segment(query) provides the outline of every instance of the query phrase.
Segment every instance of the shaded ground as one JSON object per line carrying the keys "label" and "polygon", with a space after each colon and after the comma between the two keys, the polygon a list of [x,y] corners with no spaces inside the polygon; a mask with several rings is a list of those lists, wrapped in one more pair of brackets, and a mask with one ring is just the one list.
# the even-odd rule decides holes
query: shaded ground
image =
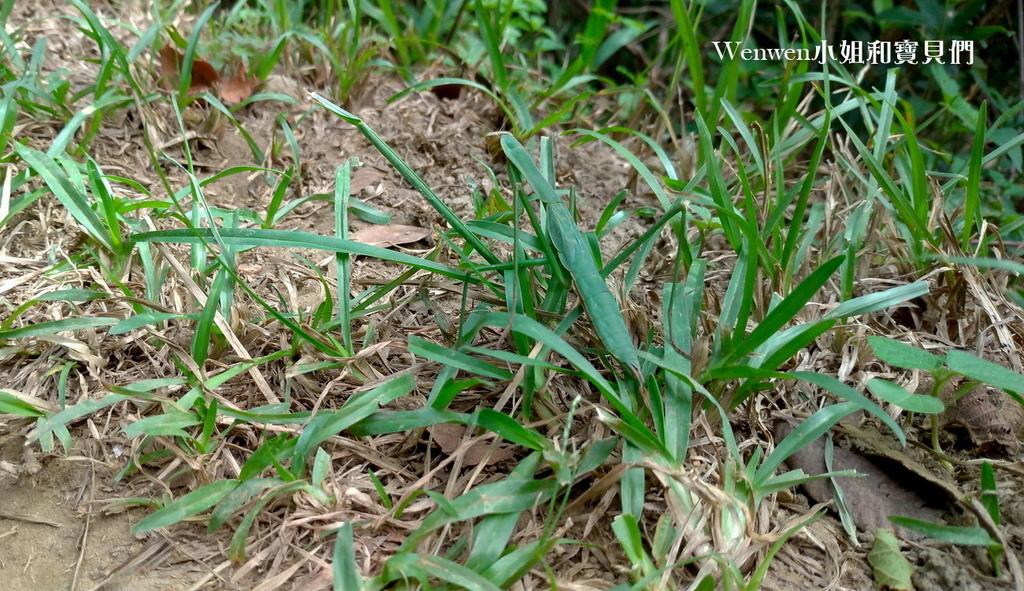
{"label": "shaded ground", "polygon": [[[74,448],[68,455],[23,451],[29,422],[3,419],[0,428],[0,589],[40,589],[317,589],[330,587],[329,546],[317,535],[345,520],[374,522],[356,533],[357,556],[365,573],[373,573],[433,505],[418,500],[397,520],[379,504],[366,471],[371,468],[394,497],[421,488],[451,494],[508,472],[511,452],[490,465],[452,453],[464,439],[444,428],[361,440],[334,437],[331,448],[336,506],[324,507],[308,496],[270,505],[254,526],[247,559],[235,564],[226,557],[231,530],[205,536],[205,525],[179,525],[157,534],[131,535],[129,528],[147,513],[118,501],[182,494],[202,483],[171,476],[191,460],[182,458],[147,464],[147,471],[114,481],[129,459],[144,452],[119,429],[142,415],[140,409],[113,407],[73,425]],[[383,137],[463,219],[474,217],[468,177],[485,191],[493,188],[486,166],[502,184],[504,165],[486,151],[485,135],[500,128],[500,111],[484,96],[468,92],[453,100],[425,93],[386,103],[403,86],[387,78],[375,81],[350,108]],[[301,148],[300,179],[292,197],[333,191],[335,168],[353,155],[362,162],[353,182],[355,196],[392,215],[392,222],[431,230],[444,222],[352,126],[322,110],[306,115],[308,81],[281,74],[274,79],[275,90],[293,94],[298,105],[261,101],[239,112],[238,119],[264,150],[283,141],[274,117],[288,115]],[[176,374],[172,364],[142,339],[121,338],[85,330],[80,342],[38,339],[0,357],[5,386],[54,409],[57,374],[69,358],[82,362],[67,384],[69,402],[101,394],[104,383],[128,384],[141,379]],[[9,223],[0,244],[0,296],[8,310],[53,287],[83,287],[100,280],[86,272],[69,271],[56,278],[45,273],[75,249],[79,232],[55,200],[44,198]],[[458,309],[460,294],[439,282],[397,289],[389,312],[375,317],[374,347],[357,367],[372,378],[412,368],[422,388],[400,404],[420,405],[437,369],[415,364],[405,349],[409,333],[444,341],[439,324]],[[614,478],[580,483],[596,492],[571,510],[558,534],[591,544],[562,546],[548,559],[561,589],[606,589],[630,579],[620,568],[627,563],[608,526],[616,499]],[[781,548],[763,589],[865,589],[873,586],[866,546],[853,547],[838,521],[829,516],[807,527]],[[921,332],[926,346],[943,347],[972,340],[988,351],[1015,344],[999,362],[1019,367],[1020,317],[1009,314],[1009,336],[998,340],[976,326],[968,315],[956,320],[934,309],[949,305],[942,277],[932,276],[932,299],[848,329],[861,335]],[[143,149],[141,120],[148,121],[153,141],[179,162],[184,156],[171,114],[158,104],[148,112],[132,107],[105,121],[90,150],[107,173],[134,178],[158,196],[162,189]],[[268,363],[259,370],[267,386],[260,389],[249,374],[225,384],[221,396],[246,408],[288,394],[298,408],[335,408],[362,383],[343,370],[296,374],[295,363],[319,361],[316,352],[303,350],[300,359]],[[631,188],[625,208],[651,205],[653,197],[634,185],[627,166],[610,149],[592,143],[572,149],[565,138],[559,139],[559,183],[579,188],[582,224],[592,227],[606,203],[623,188]],[[315,269],[329,277],[331,264],[323,252],[275,252],[265,249],[243,254],[239,267],[256,292],[286,309],[306,312],[325,297]],[[1007,576],[993,578],[984,551],[913,541],[907,554],[918,567],[915,583],[921,589],[1011,589]],[[67,20],[47,18],[57,12],[73,14],[68,5],[45,2],[19,4],[12,20],[51,40],[52,68],[68,68],[73,79],[90,80],[93,75],[77,57],[96,53]],[[188,118],[195,136],[190,140],[198,177],[254,162],[248,146],[232,126],[199,109]],[[772,411],[797,412],[801,393],[786,385],[754,400],[732,419],[748,443],[768,444]],[[853,347],[822,343],[797,361],[797,369],[818,369],[854,383],[892,370],[860,359]],[[1011,551],[1021,552],[1024,541],[1024,474],[1017,449],[1011,449],[1009,459],[997,460]],[[258,173],[239,173],[206,188],[211,206],[265,210],[273,189]],[[251,357],[269,354],[287,342],[253,305],[241,302],[239,336]],[[660,288],[671,268],[656,259],[631,297],[634,322],[656,325]],[[299,207],[277,227],[333,235],[333,208],[324,201],[311,201]],[[774,529],[804,518],[812,505],[803,494],[785,490],[761,507]],[[706,423],[695,434],[693,469],[710,474],[721,440]],[[966,492],[977,488],[978,443],[965,439],[958,469]],[[398,271],[379,261],[356,261],[356,283],[393,278]],[[19,131],[35,148],[44,149],[60,129],[28,122]],[[127,315],[129,303],[115,299],[78,305],[74,313]],[[552,383],[553,413],[562,412],[581,387],[566,380]],[[598,439],[604,429],[585,408],[572,426],[575,433]],[[36,319],[58,319],[73,312],[68,304],[50,301],[33,307]],[[644,229],[635,217],[610,237],[610,253]],[[503,390],[475,389],[459,402],[463,410],[500,397]],[[965,311],[982,307],[971,299],[998,289],[973,274]],[[529,575],[513,589],[548,589],[543,571]],[[709,291],[724,292],[729,268],[709,273]],[[230,450],[220,449],[202,460],[228,472]],[[188,330],[171,326],[162,336],[187,348]],[[170,274],[166,293],[187,295],[185,278]],[[286,148],[265,165],[280,169],[296,164]],[[436,245],[432,236],[403,248],[422,253]],[[544,524],[542,513],[519,534],[525,539]],[[647,509],[665,511],[665,500],[652,491]],[[233,444],[243,447],[258,434],[242,432]],[[225,349],[218,358],[227,365],[241,353]],[[898,278],[906,269],[880,269],[878,275]],[[169,248],[160,256],[185,258],[184,250]],[[184,185],[184,176],[168,162],[170,176]],[[764,556],[760,548],[749,555],[752,563]],[[365,317],[355,335],[367,334]],[[1010,305],[992,295],[1001,311]]]}

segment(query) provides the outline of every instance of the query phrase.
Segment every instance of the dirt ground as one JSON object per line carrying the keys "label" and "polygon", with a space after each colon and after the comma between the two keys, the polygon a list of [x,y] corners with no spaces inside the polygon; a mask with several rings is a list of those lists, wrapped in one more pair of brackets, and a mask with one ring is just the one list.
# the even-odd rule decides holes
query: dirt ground
{"label": "dirt ground", "polygon": [[[33,424],[24,420],[0,418],[0,590],[130,590],[330,588],[329,571],[317,557],[293,564],[282,561],[296,551],[315,557],[323,553],[322,541],[288,531],[276,545],[270,539],[280,532],[268,522],[255,528],[254,553],[241,565],[227,559],[228,531],[208,536],[200,523],[134,536],[129,529],[149,512],[138,501],[163,495],[173,468],[116,478],[132,454],[140,453],[120,430],[119,415],[107,409],[73,425],[71,453],[46,453],[23,443]],[[484,190],[492,188],[488,166],[502,183],[504,165],[488,152],[484,138],[503,124],[499,109],[483,95],[467,91],[452,100],[426,92],[386,103],[403,85],[383,77],[358,94],[348,107],[383,137],[463,219],[474,216],[468,177]],[[350,125],[321,109],[310,113],[306,90],[320,90],[301,76],[278,72],[266,84],[297,99],[294,106],[274,101],[254,103],[236,115],[264,150],[283,141],[275,118],[284,114],[292,124],[302,154],[295,196],[333,192],[335,168],[354,156],[361,162],[353,180],[353,195],[392,215],[392,222],[430,230],[444,221]],[[780,550],[763,589],[867,589],[875,586],[866,557],[869,545],[854,546],[831,515],[807,527]],[[44,198],[7,227],[17,229],[0,243],[0,296],[10,310],[50,285],[39,278],[48,264],[45,252],[60,258],[76,245],[77,230],[53,200]],[[130,177],[157,194],[162,190],[144,150],[142,119],[169,156],[181,162],[184,156],[170,111],[157,106],[144,114],[132,106],[107,119],[89,150],[106,172]],[[653,205],[653,197],[638,186],[626,163],[608,147],[593,143],[573,148],[565,137],[559,139],[559,185],[579,188],[581,224],[592,227],[606,203],[625,187],[631,189],[624,208]],[[75,14],[73,7],[56,0],[17,3],[11,23],[27,26],[26,43],[48,38],[48,70],[67,69],[72,79],[87,83],[93,74],[79,56],[97,56],[96,48],[67,20],[53,16]],[[906,553],[919,569],[914,581],[918,589],[1011,589],[1007,576],[993,577],[984,551],[919,540]],[[574,547],[551,561],[563,589],[602,590],[629,579],[611,565],[624,563],[607,528],[590,528],[605,504],[584,515],[565,535],[581,539],[585,522],[594,548]],[[299,310],[322,298],[320,281],[299,262],[299,256],[319,264],[325,252],[271,252],[262,250],[243,254],[239,264],[260,294],[285,300]],[[32,351],[0,356],[1,387],[8,387],[54,406],[54,380],[68,354],[63,344],[39,341]],[[190,145],[200,176],[254,163],[249,147],[237,131],[214,114],[197,109],[190,121],[195,133]],[[69,392],[75,398],[100,391],[103,383],[126,383],[169,367],[137,371],[145,352],[125,352],[105,341],[106,359],[72,378]],[[367,444],[354,442],[348,452],[353,459],[336,470],[347,478],[348,507],[359,505],[360,495],[373,490],[365,474],[367,465],[392,466],[405,443],[396,438]],[[1024,548],[1024,470],[1018,455],[998,459],[1004,523],[1010,524],[1012,553]],[[265,210],[273,189],[259,174],[236,175],[206,187],[210,206]],[[309,201],[287,217],[280,227],[333,236],[333,209],[325,201]],[[400,335],[405,327],[420,327],[435,311],[415,302],[398,306],[397,315],[379,328]],[[318,400],[331,382],[346,383],[339,374],[316,373],[294,379],[295,400]],[[370,532],[357,541],[364,567],[375,565],[373,547],[386,554],[401,542],[393,532]],[[774,505],[779,524],[807,512],[813,503],[798,491],[785,491]],[[60,129],[26,121],[18,138],[44,151]],[[650,305],[664,280],[663,271],[645,270],[636,300]],[[639,235],[645,223],[635,217],[608,238],[609,253]],[[355,279],[392,278],[395,271],[384,264],[357,260]],[[273,507],[276,522],[301,519],[308,508]],[[156,86],[155,56],[143,55],[138,72]],[[281,149],[268,165],[282,169],[294,163],[288,149]],[[962,457],[973,476],[982,457],[968,449]],[[141,27],[146,13],[119,12],[119,16]],[[287,368],[270,366],[270,381],[277,387]],[[265,338],[252,356],[270,353],[276,339]],[[415,253],[432,247],[429,238],[403,247]],[[545,588],[541,577],[514,589]],[[233,385],[251,399],[252,386],[241,381]],[[168,164],[170,176],[183,185],[186,179]],[[114,14],[110,5],[94,3],[94,10]],[[325,526],[344,511],[321,517]],[[63,310],[55,305],[48,313],[59,318]],[[193,483],[175,482],[176,492]],[[369,224],[353,222],[356,232]],[[407,462],[418,468],[419,456]]]}

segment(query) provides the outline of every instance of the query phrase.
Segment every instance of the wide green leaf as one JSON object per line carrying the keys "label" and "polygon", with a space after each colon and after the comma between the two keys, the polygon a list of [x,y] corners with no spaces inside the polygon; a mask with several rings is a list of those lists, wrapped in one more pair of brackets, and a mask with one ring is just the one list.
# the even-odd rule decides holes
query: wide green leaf
{"label": "wide green leaf", "polygon": [[914,589],[911,578],[915,569],[901,552],[898,541],[890,531],[882,529],[877,529],[875,539],[867,558],[872,567],[873,576],[880,588],[896,591],[910,591]]}
{"label": "wide green leaf", "polygon": [[875,336],[870,336],[867,341],[879,359],[891,365],[911,369],[921,369],[933,371],[942,366],[941,358],[909,345],[896,340]]}
{"label": "wide green leaf", "polygon": [[945,541],[950,543],[963,545],[986,546],[998,545],[997,541],[993,539],[985,529],[977,526],[967,527],[944,525],[902,516],[890,516],[889,520],[895,524],[926,536]]}
{"label": "wide green leaf", "polygon": [[512,135],[503,135],[500,142],[509,160],[522,174],[547,208],[547,234],[555,248],[559,259],[571,276],[596,331],[609,353],[635,374],[639,374],[639,362],[634,345],[618,304],[601,275],[600,270],[594,258],[588,242],[551,184],[533,162],[523,146]]}
{"label": "wide green leaf", "polygon": [[959,350],[952,350],[947,353],[946,364],[950,369],[967,377],[1018,394],[1024,394],[1024,376],[994,363]]}
{"label": "wide green leaf", "polygon": [[946,408],[941,400],[931,396],[911,393],[895,383],[879,378],[873,378],[867,382],[867,387],[874,393],[885,401],[909,411],[930,414],[939,414]]}

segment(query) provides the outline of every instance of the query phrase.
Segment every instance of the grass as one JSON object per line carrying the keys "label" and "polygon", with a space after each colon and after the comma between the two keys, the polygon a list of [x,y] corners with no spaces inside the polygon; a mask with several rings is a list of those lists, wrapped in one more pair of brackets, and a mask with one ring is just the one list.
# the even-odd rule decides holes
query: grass
{"label": "grass", "polygon": [[[203,520],[211,536],[230,525],[225,557],[240,565],[256,558],[283,505],[314,526],[286,534],[300,547],[275,577],[329,567],[336,589],[543,587],[573,577],[560,556],[602,556],[619,570],[608,583],[618,589],[757,589],[783,546],[822,512],[775,517],[777,494],[817,477],[781,469],[787,458],[861,410],[905,444],[927,430],[909,420],[914,413],[936,416],[948,403],[886,379],[853,380],[848,367],[876,358],[890,367],[955,375],[1001,388],[1024,405],[1020,358],[1009,353],[1000,365],[955,349],[938,356],[890,337],[928,330],[893,318],[912,305],[937,306],[942,282],[959,282],[963,307],[988,320],[993,339],[1015,352],[1021,338],[1003,319],[1021,313],[1012,303],[991,304],[997,290],[970,265],[989,266],[1000,235],[984,215],[993,199],[980,177],[1024,143],[1023,133],[991,146],[1017,106],[991,120],[987,101],[973,111],[973,140],[964,151],[938,154],[928,139],[964,122],[966,107],[920,123],[902,100],[899,70],[889,69],[881,89],[863,87],[842,64],[798,65],[779,73],[775,101],[750,107],[739,100],[746,64],[708,61],[706,15],[699,4],[668,3],[673,27],[620,15],[613,0],[595,3],[564,61],[553,60],[542,42],[556,32],[528,27],[539,10],[531,2],[276,2],[197,7],[187,36],[161,20],[122,43],[124,25],[77,1],[73,20],[103,57],[85,88],[71,88],[42,66],[48,47],[17,45],[23,29],[5,29],[0,150],[4,172],[0,227],[13,228],[53,196],[80,238],[46,261],[47,294],[10,299],[0,327],[0,358],[14,376],[23,359],[47,357],[45,376],[57,397],[28,393],[14,381],[0,391],[0,410],[9,424],[33,424],[29,442],[68,453],[88,434],[79,423],[105,412],[136,450],[117,476],[123,481],[144,473],[162,484],[189,475],[188,490],[154,487],[149,497],[131,500],[151,510],[133,526],[138,533]],[[496,158],[479,162],[474,218],[451,205],[450,187],[432,187],[411,162],[407,146],[393,144],[352,106],[386,72],[397,72],[407,87],[393,99],[454,85],[481,92],[502,114],[491,139]],[[417,193],[436,221],[436,245],[419,254],[354,242],[348,225],[353,218],[387,221],[385,213],[352,195],[358,160],[331,167],[331,192],[315,195],[302,182],[313,166],[298,135],[329,116],[366,139],[360,158],[376,153]],[[315,91],[297,119],[287,97],[267,92],[236,108],[190,90],[189,68],[200,49],[229,53],[232,39],[254,74],[303,71]],[[595,187],[565,185],[559,155],[572,142],[601,144],[625,160],[637,182],[597,206],[592,230],[583,206]],[[111,170],[96,147],[107,129],[131,110],[153,131],[160,116],[169,118],[180,152],[138,133],[138,147],[158,176],[156,184]],[[1001,534],[992,464],[980,477],[986,512],[971,528],[913,524],[929,536],[988,547],[994,566],[1020,579],[1020,567]],[[211,172],[199,163],[188,117],[196,113],[239,131],[252,162]],[[297,305],[298,279],[253,281],[245,268],[283,251],[318,288],[312,305]],[[178,87],[161,93],[141,57],[160,48],[166,34],[185,51]],[[119,338],[135,353],[162,361],[136,377],[103,377],[100,354]],[[414,443],[440,425],[460,425],[460,443],[434,466],[398,440],[409,433]],[[264,210],[211,206],[217,182],[255,181],[268,196]],[[600,69],[624,46],[639,51],[656,36],[658,54],[625,85]],[[299,211],[318,200],[329,202],[332,236],[295,229]],[[282,149],[267,149],[246,109],[282,109],[273,119]],[[779,41],[812,47],[821,37],[794,2],[781,11],[802,33]],[[778,442],[760,422],[788,407],[800,408],[800,425]],[[948,338],[963,349],[985,340],[986,330],[953,321]],[[724,38],[747,40],[758,12],[746,1]],[[401,542],[370,559],[361,538],[382,530],[400,534]],[[399,326],[391,314],[421,300],[435,323]],[[50,138],[12,141],[12,130],[32,120],[55,131]],[[491,466],[468,456],[496,441],[515,455]],[[615,229],[633,224],[635,239],[617,246]],[[309,260],[311,251],[330,254],[327,267]],[[668,79],[667,89],[637,83],[649,78]],[[516,52],[510,34],[535,44]],[[447,75],[418,80],[434,64]],[[943,452],[932,420],[928,442]],[[69,376],[94,383],[88,395]],[[374,444],[406,457],[381,457]],[[691,129],[670,124],[683,115]]]}

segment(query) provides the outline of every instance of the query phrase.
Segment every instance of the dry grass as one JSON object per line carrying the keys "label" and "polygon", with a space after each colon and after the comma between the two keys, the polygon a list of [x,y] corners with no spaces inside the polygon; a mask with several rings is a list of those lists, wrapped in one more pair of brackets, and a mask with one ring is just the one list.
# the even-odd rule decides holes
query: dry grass
{"label": "dry grass", "polygon": [[[72,545],[78,552],[72,588],[311,589],[331,589],[334,535],[343,524],[355,524],[354,556],[361,573],[374,576],[438,507],[437,494],[450,501],[488,484],[505,482],[527,452],[487,430],[439,425],[374,436],[333,435],[321,446],[328,460],[321,495],[300,488],[244,502],[227,526],[211,533],[189,520],[134,540],[121,531],[127,554],[87,559],[96,573],[83,577],[91,520],[138,522],[140,499],[178,499],[205,484],[238,477],[251,454],[272,442],[301,436],[303,424],[260,424],[217,415],[210,447],[201,450],[190,437],[127,437],[124,428],[169,411],[193,386],[181,379],[153,389],[149,398],[120,402],[68,421],[72,450],[19,453],[36,421],[7,414],[0,418],[2,458],[15,474],[1,483],[9,493],[30,496],[48,481],[29,472],[68,461],[90,467],[76,523],[39,543]],[[210,277],[198,277],[186,245],[154,244],[150,262],[166,272],[155,294],[146,294],[145,270],[137,257],[120,269],[107,253],[83,256],[88,239],[57,199],[47,194],[8,221],[0,238],[0,293],[5,311],[3,330],[72,318],[129,319],[145,307],[179,317],[118,335],[101,326],[5,341],[0,357],[3,390],[49,414],[147,380],[190,376],[209,384],[251,360],[284,353],[201,391],[206,402],[237,412],[282,403],[278,413],[331,411],[397,377],[412,374],[415,388],[386,407],[411,411],[425,407],[443,366],[408,352],[411,335],[447,345],[464,310],[462,285],[421,272],[405,279],[351,329],[359,352],[343,360],[300,341],[249,294],[236,292],[228,314],[216,314],[218,333],[204,363],[194,361],[192,318],[206,307]],[[685,464],[673,467],[648,459],[627,464],[618,452],[565,485],[551,501],[520,512],[508,547],[560,539],[511,589],[610,589],[637,574],[612,525],[621,510],[620,488],[631,466],[646,469],[640,526],[647,542],[668,535],[661,564],[680,564],[651,579],[652,588],[670,588],[723,570],[722,563],[704,557],[714,550],[742,574],[756,569],[774,544],[820,509],[791,488],[768,496],[754,506],[739,502],[728,471],[737,470],[724,431],[731,431],[744,458],[776,448],[772,425],[777,416],[805,418],[832,400],[830,395],[797,380],[776,380],[731,411],[726,425],[708,403],[695,409]],[[939,353],[961,347],[1022,374],[1024,312],[1004,296],[1009,273],[947,263],[919,269],[892,219],[876,207],[856,256],[854,297],[927,281],[928,294],[870,314],[849,317],[781,365],[779,371],[823,373],[853,385],[881,376],[917,392],[926,372],[894,368],[876,359],[865,338],[878,334]],[[273,124],[276,109],[304,109],[259,102],[236,113],[264,150],[268,161],[253,163],[245,142],[216,113],[194,107],[184,115],[196,168],[207,175],[241,163],[278,167],[301,165],[301,195],[333,190],[335,168],[353,155],[379,174],[355,193],[399,222],[437,229],[442,221],[346,123],[319,111],[293,124],[304,162],[294,162]],[[465,220],[474,218],[465,175],[482,176],[474,158],[499,168],[482,141],[497,117],[492,104],[474,92],[449,102],[425,92],[386,106],[384,100],[401,86],[386,78],[361,91],[365,106],[358,111]],[[588,382],[556,371],[528,372],[523,364],[509,381],[476,383],[460,393],[445,411],[468,414],[485,407],[514,416],[523,408],[522,380],[536,379],[533,419],[524,423],[565,453],[617,434],[603,413],[615,413]],[[805,526],[780,547],[760,588],[863,589],[873,584],[865,545],[857,545],[830,516]],[[88,150],[106,172],[130,178],[158,196],[163,181],[149,163],[146,142],[184,161],[184,145],[166,101],[120,109],[104,119]],[[238,254],[238,274],[256,294],[306,328],[338,282],[323,252],[259,249]],[[47,71],[68,68],[73,87],[87,87],[95,78],[95,47],[56,13],[77,14],[64,3],[18,3],[10,22],[24,24],[23,43],[45,36],[49,41]],[[632,172],[615,153],[592,144],[571,150],[563,141],[558,181],[585,188],[579,211],[583,224],[594,224],[607,198],[630,184]],[[662,285],[674,276],[678,239],[665,231],[631,292],[617,293],[633,336],[663,344]],[[800,282],[829,257],[861,202],[847,166],[834,161],[821,165],[828,179],[810,197],[827,212],[793,281]],[[706,297],[692,349],[692,376],[710,364],[730,282],[737,271],[737,253],[719,233],[702,242]],[[265,209],[272,191],[255,172],[209,186],[209,205],[226,209]],[[1020,572],[994,578],[982,557],[951,552],[950,575],[990,588],[1021,588]],[[417,547],[424,556],[442,556],[469,540],[480,521],[452,521],[422,538]],[[333,212],[325,201],[308,201],[286,218],[281,228],[332,236]],[[44,152],[63,121],[19,114],[15,137]],[[818,322],[843,300],[837,278],[828,283],[787,325]],[[384,261],[355,257],[352,283],[362,289],[389,281],[406,269]],[[960,459],[946,478],[973,494],[981,458],[974,449],[948,449]],[[986,458],[997,468],[1004,500],[1024,489],[1019,459]],[[752,294],[751,328],[763,320],[782,277],[764,277]],[[460,256],[441,241],[400,248],[455,267]],[[481,330],[475,347],[515,352],[510,330]],[[587,320],[565,338],[578,351],[600,347],[600,339]],[[1007,506],[1007,554],[1022,551],[1022,521]],[[103,294],[94,300],[26,302],[69,288]],[[646,229],[631,218],[611,239],[626,246]],[[928,442],[930,425],[920,419],[902,424],[910,440]],[[144,30],[145,10],[117,10],[117,19]],[[233,545],[232,534],[261,498],[247,537]],[[495,302],[494,294],[477,287],[466,292],[469,306]],[[163,171],[171,188],[187,186],[187,176],[170,164]],[[931,543],[909,543],[908,555],[924,564]],[[141,58],[138,78],[155,91],[157,78]],[[140,213],[138,219],[156,230],[178,223]],[[656,201],[639,188],[627,197],[633,208]],[[952,233],[936,254],[962,257]],[[836,141],[835,156],[857,163],[856,150]],[[730,510],[743,513],[743,536],[731,534]],[[315,86],[317,77],[289,72],[293,86]],[[731,400],[739,383],[723,383],[718,400]],[[118,184],[114,189],[124,198],[138,197],[138,189]],[[682,507],[672,487],[687,491],[694,504]],[[948,224],[937,199],[932,227]],[[943,457],[921,451],[919,458],[938,468]],[[23,194],[43,185],[35,179],[17,189]],[[790,170],[793,183],[814,171]],[[558,476],[550,464],[537,478]],[[39,585],[69,580],[60,574]],[[111,5],[93,7],[113,16]]]}

